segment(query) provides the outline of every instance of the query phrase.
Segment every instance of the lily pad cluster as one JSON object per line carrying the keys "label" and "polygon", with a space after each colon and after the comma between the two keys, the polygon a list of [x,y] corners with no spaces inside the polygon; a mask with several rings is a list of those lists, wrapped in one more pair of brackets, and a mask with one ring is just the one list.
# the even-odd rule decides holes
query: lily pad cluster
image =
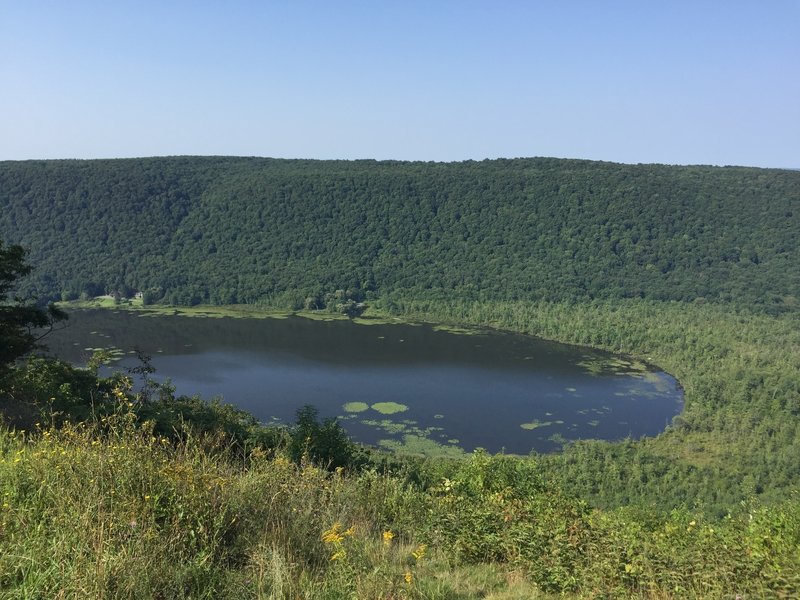
{"label": "lily pad cluster", "polygon": [[373,410],[385,415],[389,415],[407,411],[409,406],[394,402],[380,402],[370,405],[364,402],[355,401],[346,403],[342,407],[345,412],[352,413],[359,413],[364,412],[371,408]]}

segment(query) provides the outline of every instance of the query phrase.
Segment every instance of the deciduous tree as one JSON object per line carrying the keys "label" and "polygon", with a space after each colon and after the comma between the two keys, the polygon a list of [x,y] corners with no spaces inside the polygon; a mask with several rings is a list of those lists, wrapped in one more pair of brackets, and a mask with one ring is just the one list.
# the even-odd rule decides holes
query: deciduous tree
{"label": "deciduous tree", "polygon": [[66,314],[52,305],[42,308],[27,300],[16,296],[14,292],[17,282],[31,271],[31,267],[25,263],[25,251],[21,246],[15,245],[5,246],[0,240],[0,377],[14,361],[32,351],[40,340],[55,323],[66,318]]}

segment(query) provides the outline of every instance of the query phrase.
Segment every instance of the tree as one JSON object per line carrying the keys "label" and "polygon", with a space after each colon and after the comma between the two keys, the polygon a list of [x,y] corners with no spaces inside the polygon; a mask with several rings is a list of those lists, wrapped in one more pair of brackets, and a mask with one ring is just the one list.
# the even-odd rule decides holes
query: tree
{"label": "tree", "polygon": [[351,299],[350,299],[342,303],[336,304],[336,311],[351,318],[355,318],[360,316],[366,308],[365,304],[357,302]]}
{"label": "tree", "polygon": [[321,466],[332,470],[338,467],[349,467],[354,458],[354,446],[343,429],[334,418],[325,419],[320,423],[318,419],[318,410],[310,405],[306,405],[297,410],[297,421],[290,433],[290,442],[289,449],[293,459],[299,463],[305,455]]}
{"label": "tree", "polygon": [[25,250],[19,245],[4,246],[0,240],[0,375],[2,375],[14,361],[35,349],[39,340],[51,329],[55,323],[67,318],[66,314],[51,304],[45,310],[13,294],[19,279],[31,272],[31,267],[25,263]]}

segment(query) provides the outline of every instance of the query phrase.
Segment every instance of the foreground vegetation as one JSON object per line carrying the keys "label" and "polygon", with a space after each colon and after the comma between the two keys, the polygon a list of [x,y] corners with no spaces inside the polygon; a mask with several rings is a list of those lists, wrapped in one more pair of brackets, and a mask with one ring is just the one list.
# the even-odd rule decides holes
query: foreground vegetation
{"label": "foreground vegetation", "polygon": [[392,470],[329,471],[311,464],[306,456],[296,462],[286,448],[254,449],[243,454],[220,433],[200,435],[185,429],[167,438],[142,425],[123,399],[116,410],[93,422],[25,433],[4,430],[0,439],[0,586],[6,598],[98,597],[129,598],[546,598],[556,594],[580,597],[726,598],[737,595],[795,597],[800,589],[800,505],[796,498],[768,507],[745,504],[718,521],[685,509],[663,514],[640,508],[598,511],[567,495],[545,477],[537,461],[476,453],[469,460],[452,462],[408,462]]}

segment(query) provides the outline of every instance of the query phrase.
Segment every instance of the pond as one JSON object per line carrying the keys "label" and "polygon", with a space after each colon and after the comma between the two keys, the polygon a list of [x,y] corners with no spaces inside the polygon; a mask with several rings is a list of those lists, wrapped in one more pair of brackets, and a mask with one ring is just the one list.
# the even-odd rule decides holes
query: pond
{"label": "pond", "polygon": [[559,450],[564,442],[583,438],[616,439],[660,434],[682,408],[682,394],[674,378],[645,364],[600,351],[551,342],[524,335],[482,330],[449,330],[426,324],[360,324],[345,320],[324,321],[298,317],[257,319],[166,316],[134,311],[86,310],[71,312],[67,327],[45,338],[52,355],[83,365],[96,347],[114,350],[119,359],[114,368],[122,370],[136,365],[135,348],[151,356],[157,379],[170,379],[179,394],[198,394],[207,400],[217,395],[266,422],[292,423],[297,409],[307,403],[317,407],[322,417],[336,417],[356,441],[381,447],[416,452],[455,454],[481,447],[490,451],[523,454]]}

